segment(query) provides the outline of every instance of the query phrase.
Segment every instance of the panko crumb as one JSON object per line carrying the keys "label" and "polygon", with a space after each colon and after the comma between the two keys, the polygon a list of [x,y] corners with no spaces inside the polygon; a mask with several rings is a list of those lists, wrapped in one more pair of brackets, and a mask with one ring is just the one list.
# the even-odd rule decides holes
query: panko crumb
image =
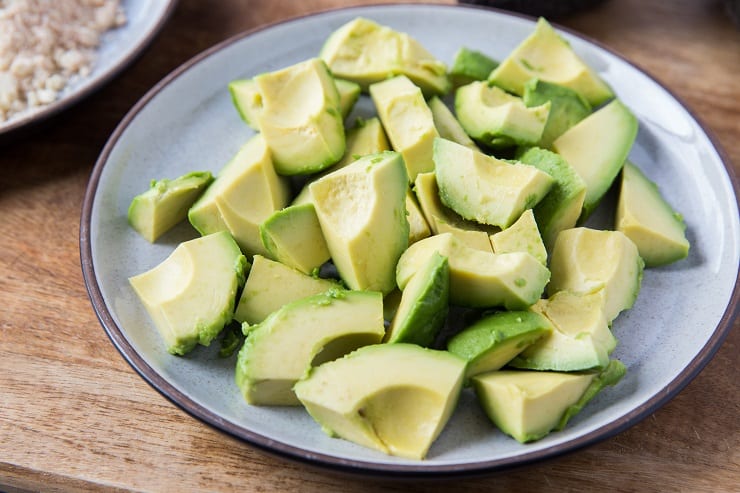
{"label": "panko crumb", "polygon": [[0,0],[0,123],[54,102],[68,85],[90,74],[95,60],[96,51],[103,33],[126,23],[126,17],[119,0]]}

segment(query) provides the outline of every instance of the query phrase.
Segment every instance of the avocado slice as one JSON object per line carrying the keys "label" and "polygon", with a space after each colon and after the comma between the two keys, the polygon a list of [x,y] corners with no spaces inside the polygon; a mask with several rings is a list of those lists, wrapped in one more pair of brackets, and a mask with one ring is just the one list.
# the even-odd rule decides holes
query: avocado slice
{"label": "avocado slice", "polygon": [[338,78],[334,78],[335,83],[339,97],[339,105],[341,114],[343,119],[347,117],[357,102],[361,94],[361,88],[358,83]]}
{"label": "avocado slice", "polygon": [[536,205],[549,191],[554,181],[548,174],[533,167],[520,164],[510,164],[444,139],[436,139],[434,143],[434,160],[436,177],[439,188],[441,201],[463,217],[480,223],[507,228],[527,209]]}
{"label": "avocado slice", "polygon": [[512,360],[508,364],[517,368],[560,371],[579,371],[605,367],[608,363],[610,354],[618,343],[609,329],[608,322],[602,309],[602,299],[598,293],[582,295],[564,291],[560,291],[548,299],[539,301],[529,309],[548,318],[553,327],[551,333],[528,347]]}
{"label": "avocado slice", "polygon": [[407,213],[407,218],[409,225],[409,245],[418,241],[431,235],[431,230],[424,216],[410,187],[407,189],[405,202]]}
{"label": "avocado slice", "polygon": [[591,105],[578,93],[569,88],[538,79],[533,79],[524,84],[523,102],[528,107],[538,107],[550,101],[551,105],[547,120],[541,137],[537,145],[541,147],[549,148],[554,140],[574,125],[589,115],[592,110]]}
{"label": "avocado slice", "polygon": [[466,47],[460,47],[456,53],[449,71],[449,77],[454,87],[459,87],[475,81],[482,81],[487,79],[490,74],[498,65],[497,61],[484,54],[479,51],[473,50]]}
{"label": "avocado slice", "polygon": [[324,293],[298,300],[285,305],[258,324],[247,329],[247,337],[238,355],[235,378],[245,400],[252,405],[300,405],[292,387],[311,367],[340,357],[362,346],[379,343],[385,332],[381,293],[370,291],[331,290]]}
{"label": "avocado slice", "polygon": [[478,374],[500,369],[521,352],[544,336],[550,333],[552,326],[549,320],[535,312],[527,311],[512,311],[510,312],[498,312],[485,316],[452,337],[447,344],[448,351],[459,356],[468,361],[466,377],[471,377]]}
{"label": "avocado slice", "polygon": [[269,151],[261,134],[257,134],[251,138],[221,170],[214,181],[188,211],[188,220],[203,235],[225,230],[230,232],[245,254],[267,254],[259,236],[259,225],[274,212],[283,208],[289,200],[289,187],[286,179],[277,175],[273,166]]}
{"label": "avocado slice", "polygon": [[226,232],[219,232],[181,243],[163,262],[146,272],[129,278],[130,284],[149,314],[171,354],[184,355],[193,349],[197,343],[207,346],[232,319],[237,290],[243,285],[249,265],[231,236]]}
{"label": "avocado slice", "polygon": [[407,34],[376,23],[365,18],[359,17],[342,26],[331,34],[320,51],[320,57],[325,61],[335,76],[358,83],[365,91],[372,84],[397,75],[405,75],[416,85],[420,87],[427,97],[446,94],[450,88],[450,83],[446,73],[446,65],[438,60],[417,41]]}
{"label": "avocado slice", "polygon": [[304,273],[309,274],[329,260],[330,256],[313,204],[307,203],[298,205],[292,205],[274,213],[259,226],[259,230],[262,242],[270,257]]}
{"label": "avocado slice", "polygon": [[609,325],[621,311],[632,307],[638,295],[642,278],[644,263],[634,243],[625,235],[618,231],[604,231],[580,227],[562,231],[557,238],[550,260],[552,276],[548,289],[549,296],[564,290],[580,294],[599,293],[602,295],[603,309]]}
{"label": "avocado slice", "polygon": [[346,150],[345,154],[341,160],[327,171],[339,169],[365,155],[391,150],[391,147],[383,127],[378,117],[374,117],[367,119],[358,118],[354,126],[347,131],[346,136]]}
{"label": "avocado slice", "polygon": [[434,170],[434,163],[432,157],[432,147],[435,138],[439,136],[435,126],[432,113],[420,89],[404,76],[398,76],[384,81],[372,84],[369,90],[381,121],[394,150],[401,153],[407,169],[409,181],[413,182],[418,173],[428,172]]}
{"label": "avocado slice", "polygon": [[619,173],[635,140],[638,129],[638,122],[630,110],[620,101],[616,99],[602,107],[569,129],[552,143],[553,150],[562,156],[565,161],[575,169],[586,185],[583,210],[579,219],[580,224],[586,220],[608,190]]}
{"label": "avocado slice", "polygon": [[521,150],[517,154],[517,159],[522,163],[533,166],[551,176],[554,180],[553,186],[548,193],[533,209],[534,215],[547,251],[551,250],[560,231],[572,228],[576,225],[581,213],[586,192],[586,185],[578,174],[560,155],[547,150],[533,147]]}
{"label": "avocado slice", "polygon": [[341,112],[339,95],[335,83],[324,62],[316,57],[276,71],[258,75],[254,79],[262,101],[262,107],[258,119],[259,128],[272,155],[276,171],[284,175],[294,175],[315,173],[339,161],[344,153],[346,145],[343,118]]}
{"label": "avocado slice", "polygon": [[655,183],[649,180],[639,168],[628,161],[622,171],[622,177],[615,222],[617,230],[623,233],[634,242],[646,267],[665,265],[687,257],[689,250],[689,244],[685,234],[686,226],[681,216],[664,199]]}
{"label": "avocado slice", "polygon": [[444,324],[448,310],[449,288],[449,268],[447,258],[435,252],[422,267],[420,271],[413,275],[403,291],[399,306],[384,339],[387,343],[396,343],[405,342],[417,344],[423,347],[428,347],[432,345],[438,332]]}
{"label": "avocado slice", "polygon": [[177,224],[186,219],[188,210],[213,180],[211,172],[195,171],[172,180],[166,179],[152,180],[149,189],[133,198],[128,210],[128,223],[149,242],[154,243],[159,237]]}
{"label": "avocado slice", "polygon": [[395,288],[395,266],[401,254],[408,247],[409,229],[405,205],[408,181],[402,155],[396,152],[386,152],[365,156],[337,171],[329,174],[314,182],[309,186],[312,199],[331,257],[341,277],[350,288],[374,290],[387,294]]}
{"label": "avocado slice", "polygon": [[525,85],[532,77],[567,87],[579,93],[593,106],[597,106],[614,97],[613,91],[573,50],[569,43],[559,36],[553,28],[544,18],[540,18],[533,33],[511,52],[490,75],[488,80],[505,90],[518,95],[523,95]]}
{"label": "avocado slice", "polygon": [[475,150],[480,150],[478,147],[468,135],[450,110],[442,100],[435,96],[431,98],[428,102],[433,117],[433,121],[440,137],[447,139]]}
{"label": "avocado slice", "polygon": [[450,233],[467,246],[487,253],[493,253],[492,245],[488,234],[478,229],[466,229],[465,225],[447,223],[444,219],[435,216],[434,220],[437,226],[438,234]]}
{"label": "avocado slice", "polygon": [[469,247],[450,233],[442,233],[419,241],[410,246],[399,259],[396,272],[396,278],[399,288],[404,289],[414,274],[420,270],[436,252],[448,258],[450,274],[450,302],[456,305],[482,308],[503,306],[510,310],[525,309],[536,302],[540,297],[549,279],[549,270],[530,254],[521,252],[502,254],[489,253]]}
{"label": "avocado slice", "polygon": [[289,303],[310,296],[322,293],[332,289],[341,289],[341,285],[333,280],[320,278],[307,275],[282,263],[271,260],[260,255],[255,255],[251,269],[238,302],[234,315],[235,320],[252,324],[261,323],[268,315]]}
{"label": "avocado slice", "polygon": [[501,231],[490,236],[490,240],[494,253],[526,252],[531,254],[544,265],[547,265],[547,252],[541,237],[539,231],[534,215],[531,209],[527,209],[520,217],[517,221],[508,228]]}
{"label": "avocado slice", "polygon": [[507,93],[498,87],[489,85],[485,82],[478,81],[458,88],[455,95],[455,112],[461,125],[469,136],[487,147],[500,148],[515,145],[532,145],[540,141],[550,110],[550,101],[535,107],[527,107],[521,98]]}
{"label": "avocado slice", "polygon": [[313,368],[308,375],[295,385],[295,393],[311,415],[327,433],[388,454],[414,459],[423,459],[451,416],[461,392],[465,364],[463,360],[447,352],[429,349],[406,343],[365,346],[340,359]]}
{"label": "avocado slice", "polygon": [[480,403],[489,418],[499,429],[522,443],[539,440],[554,430],[562,430],[570,418],[577,413],[597,394],[606,386],[615,385],[622,377],[626,370],[623,364],[617,360],[612,360],[606,368],[598,373],[574,373],[519,371],[504,371],[490,372],[473,377],[472,382]]}

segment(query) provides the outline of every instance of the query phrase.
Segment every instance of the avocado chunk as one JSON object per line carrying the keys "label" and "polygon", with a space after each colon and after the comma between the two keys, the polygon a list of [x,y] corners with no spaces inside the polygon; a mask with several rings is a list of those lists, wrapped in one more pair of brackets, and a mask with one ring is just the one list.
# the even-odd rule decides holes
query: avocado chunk
{"label": "avocado chunk", "polygon": [[455,117],[452,112],[445,104],[442,100],[435,96],[428,101],[428,104],[432,113],[434,124],[441,138],[447,139],[475,150],[480,150],[478,147],[468,135]]}
{"label": "avocado chunk", "polygon": [[608,190],[619,173],[636,138],[638,127],[637,119],[621,101],[616,99],[576,124],[555,140],[552,145],[553,150],[562,156],[568,164],[574,168],[586,185],[586,191],[582,213],[579,219],[581,223],[586,220]]}
{"label": "avocado chunk", "polygon": [[449,268],[447,258],[435,252],[422,267],[420,271],[413,275],[403,291],[402,296],[398,309],[385,337],[385,341],[391,343],[407,342],[417,344],[424,347],[428,347],[432,345],[438,332],[444,324],[448,310],[449,288]]}
{"label": "avocado chunk", "polygon": [[212,173],[207,172],[192,172],[172,180],[166,179],[152,180],[148,190],[134,197],[128,209],[128,223],[149,242],[154,243],[159,237],[177,224],[187,219],[187,211],[213,180]]}
{"label": "avocado chunk", "polygon": [[453,234],[464,243],[471,247],[486,251],[492,252],[488,236],[489,232],[497,229],[493,227],[466,220],[441,202],[435,172],[428,173],[420,173],[415,180],[413,189],[418,200],[423,214],[427,220],[433,234],[438,234],[448,232]]}
{"label": "avocado chunk", "polygon": [[339,169],[365,155],[391,150],[390,144],[380,121],[376,116],[368,119],[362,119],[358,118],[355,126],[348,130],[346,134],[346,152],[342,159],[329,170],[334,170]]}
{"label": "avocado chunk", "polygon": [[286,179],[278,176],[275,172],[269,151],[261,134],[257,134],[250,139],[222,169],[213,182],[188,212],[189,221],[202,236],[219,231],[229,231],[245,254],[252,255],[257,253],[267,255],[259,234],[259,225],[275,211],[283,208],[289,200],[289,188]]}
{"label": "avocado chunk", "polygon": [[290,206],[274,213],[259,226],[259,230],[262,242],[269,255],[273,259],[307,274],[311,273],[329,260],[330,256],[313,204],[306,203],[304,204]]}
{"label": "avocado chunk", "polygon": [[309,413],[321,426],[325,433],[389,454],[414,459],[423,459],[451,416],[460,395],[465,367],[463,360],[446,352],[429,349],[406,343],[365,346],[342,358],[313,368],[309,374],[295,385],[295,392]]}
{"label": "avocado chunk", "polygon": [[603,231],[582,227],[566,230],[560,233],[553,249],[550,261],[552,276],[548,289],[549,295],[565,290],[580,294],[585,294],[601,292],[604,312],[609,325],[621,311],[632,307],[640,289],[644,264],[635,245],[629,238],[619,231]]}
{"label": "avocado chunk", "polygon": [[545,266],[547,263],[547,252],[539,232],[537,224],[532,210],[528,208],[520,217],[517,221],[508,228],[501,231],[490,236],[490,240],[494,253],[526,252],[532,255]]}
{"label": "avocado chunk", "polygon": [[468,84],[475,81],[481,81],[486,80],[492,71],[498,66],[498,62],[486,55],[478,51],[470,49],[466,47],[461,47],[456,53],[449,71],[449,76],[453,86],[457,87]]}
{"label": "avocado chunk", "polygon": [[639,168],[628,161],[622,171],[622,180],[615,221],[616,229],[623,233],[634,242],[646,267],[665,265],[687,257],[689,250],[689,244],[685,235],[686,226],[681,215],[673,210],[663,197],[655,183],[649,180]]}
{"label": "avocado chunk", "polygon": [[243,285],[249,265],[231,236],[226,232],[219,232],[181,243],[162,263],[146,272],[129,278],[130,284],[146,309],[171,354],[184,355],[190,351],[199,343],[206,346],[218,335],[226,324],[232,320],[237,290]]}
{"label": "avocado chunk", "polygon": [[533,147],[518,153],[516,158],[521,162],[534,167],[549,174],[554,180],[553,186],[548,193],[533,209],[534,215],[547,251],[551,250],[560,231],[574,227],[580,217],[586,192],[586,185],[576,171],[559,155],[544,149]]}
{"label": "avocado chunk", "polygon": [[560,37],[545,19],[540,18],[533,33],[511,52],[490,75],[488,80],[505,90],[518,95],[523,95],[525,83],[534,77],[567,87],[579,93],[593,106],[598,106],[615,96],[611,89],[573,50],[567,41]]}
{"label": "avocado chunk", "polygon": [[[234,105],[243,121],[256,131],[260,131],[259,124],[259,115],[262,109],[263,103],[261,94],[254,79],[238,79],[229,83],[228,87]],[[352,82],[340,79],[334,79],[335,84],[338,91],[340,111],[343,118],[347,117],[359,98],[361,91],[359,85]]]}
{"label": "avocado chunk", "polygon": [[252,324],[260,323],[269,315],[288,303],[333,289],[341,289],[340,284],[332,280],[319,278],[307,275],[297,270],[259,255],[254,255],[253,264],[239,299],[234,315],[235,320]]}
{"label": "avocado chunk", "polygon": [[511,310],[525,309],[536,302],[540,297],[549,279],[549,270],[530,254],[521,252],[502,254],[487,253],[467,246],[450,233],[443,233],[416,242],[407,249],[398,261],[396,277],[399,288],[404,289],[414,274],[422,268],[436,252],[448,258],[450,275],[450,302],[456,305],[481,308],[503,306]]}
{"label": "avocado chunk", "polygon": [[283,306],[259,324],[249,328],[245,342],[238,355],[235,379],[246,401],[254,405],[300,405],[292,387],[311,367],[340,357],[362,346],[379,343],[385,331],[383,318],[382,297],[379,292],[361,291],[331,290],[325,293],[301,299]]}
{"label": "avocado chunk", "polygon": [[339,161],[345,150],[345,136],[339,96],[335,83],[324,62],[317,57],[276,71],[259,75],[254,79],[262,100],[262,108],[259,113],[258,124],[272,155],[276,171],[284,175],[294,175],[315,173]]}
{"label": "avocado chunk", "polygon": [[548,319],[536,313],[529,311],[496,312],[483,317],[451,338],[448,342],[447,347],[448,351],[459,356],[468,361],[466,377],[471,377],[478,374],[500,369],[526,348],[551,332],[552,326]]}
{"label": "avocado chunk", "polygon": [[401,153],[406,166],[409,179],[412,183],[417,174],[434,170],[434,163],[432,157],[432,150],[434,139],[439,136],[435,126],[431,110],[427,105],[420,89],[404,76],[399,76],[371,85],[369,90],[381,121],[394,150]]}
{"label": "avocado chunk", "polygon": [[429,97],[435,94],[444,95],[450,90],[450,84],[446,72],[446,65],[438,60],[417,41],[407,34],[397,31],[364,18],[357,18],[342,26],[331,34],[320,51],[320,57],[325,61],[335,76],[358,83],[365,91],[372,84],[397,75],[405,75]]}
{"label": "avocado chunk", "polygon": [[329,174],[314,182],[309,187],[315,209],[332,259],[342,279],[351,289],[379,291],[388,295],[395,287],[395,266],[402,253],[408,246],[409,230],[405,204],[408,181],[403,159],[398,152],[387,151],[382,153],[365,156],[337,171]]}
{"label": "avocado chunk", "polygon": [[571,127],[589,115],[592,110],[591,105],[578,93],[566,87],[533,78],[524,85],[523,103],[528,107],[538,107],[550,101],[551,105],[547,121],[538,145],[542,147],[549,148],[554,140]]}
{"label": "avocado chunk", "polygon": [[509,371],[490,372],[473,377],[472,382],[482,408],[494,424],[502,431],[522,443],[539,440],[554,430],[562,430],[570,418],[577,413],[597,394],[608,385],[615,385],[622,377],[626,371],[624,365],[617,360],[612,360],[604,370],[598,373],[569,373],[555,372]]}
{"label": "avocado chunk", "polygon": [[528,369],[562,371],[578,371],[605,367],[608,363],[610,354],[618,343],[609,329],[608,322],[603,312],[601,296],[597,293],[584,295],[575,294],[567,291],[560,291],[548,299],[539,301],[530,309],[550,319],[553,329],[549,334],[527,348],[509,362],[509,366]]}
{"label": "avocado chunk", "polygon": [[506,228],[519,218],[525,210],[534,206],[548,193],[554,181],[548,174],[533,167],[520,164],[510,164],[444,139],[436,139],[434,145],[434,160],[436,177],[439,188],[441,201],[463,217],[481,223]]}
{"label": "avocado chunk", "polygon": [[407,189],[405,202],[407,213],[407,218],[409,225],[409,244],[413,244],[413,243],[431,235],[431,230],[422,212],[410,187]]}
{"label": "avocado chunk", "polygon": [[455,111],[461,125],[470,137],[488,147],[498,148],[516,145],[532,145],[540,141],[550,110],[550,101],[535,107],[527,107],[521,98],[510,94],[495,86],[490,86],[485,82],[478,81],[458,88],[455,95]]}

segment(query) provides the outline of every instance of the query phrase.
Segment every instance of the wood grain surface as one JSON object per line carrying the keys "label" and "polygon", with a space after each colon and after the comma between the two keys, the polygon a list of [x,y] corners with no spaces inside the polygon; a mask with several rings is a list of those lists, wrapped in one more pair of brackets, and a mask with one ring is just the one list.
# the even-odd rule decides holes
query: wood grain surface
{"label": "wood grain surface", "polygon": [[[170,22],[138,61],[98,93],[41,127],[0,147],[0,414],[0,490],[79,491],[320,491],[324,493],[366,491],[597,491],[699,491],[728,492],[740,490],[740,390],[738,382],[740,331],[734,329],[707,368],[672,401],[637,425],[611,439],[560,458],[493,476],[448,482],[397,482],[340,475],[277,458],[229,437],[190,417],[146,384],[123,359],[105,335],[91,307],[81,275],[78,240],[81,203],[91,169],[108,136],[127,111],[150,87],[187,59],[231,35],[288,17],[346,5],[377,2],[326,0],[220,0],[216,2],[181,0]],[[555,21],[596,39],[635,62],[678,95],[717,138],[737,172],[740,161],[740,32],[733,26],[720,1],[700,0],[651,1],[610,0],[591,10]]]}

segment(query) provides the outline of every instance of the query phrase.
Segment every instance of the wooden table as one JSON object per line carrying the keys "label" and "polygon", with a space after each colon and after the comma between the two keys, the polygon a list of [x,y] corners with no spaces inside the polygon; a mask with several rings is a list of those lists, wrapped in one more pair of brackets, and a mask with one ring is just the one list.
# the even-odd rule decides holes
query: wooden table
{"label": "wooden table", "polygon": [[[182,0],[168,25],[141,59],[103,90],[34,133],[0,147],[0,405],[0,490],[76,491],[80,490],[241,491],[432,491],[444,488],[456,491],[487,491],[496,487],[511,491],[592,491],[598,488],[622,491],[737,491],[740,486],[740,389],[738,382],[740,331],[734,329],[707,368],[676,398],[639,424],[612,439],[558,459],[491,477],[452,482],[389,482],[339,476],[273,457],[231,438],[188,416],[145,383],[119,355],[98,323],[87,296],[81,275],[78,241],[80,208],[89,174],[104,143],[124,114],[151,86],[191,56],[233,34],[288,17],[358,2],[335,0],[286,1]],[[740,35],[717,0],[681,0],[665,1],[611,0],[595,9],[556,21],[597,39],[631,59],[680,96],[717,137],[737,171],[740,161]]]}

